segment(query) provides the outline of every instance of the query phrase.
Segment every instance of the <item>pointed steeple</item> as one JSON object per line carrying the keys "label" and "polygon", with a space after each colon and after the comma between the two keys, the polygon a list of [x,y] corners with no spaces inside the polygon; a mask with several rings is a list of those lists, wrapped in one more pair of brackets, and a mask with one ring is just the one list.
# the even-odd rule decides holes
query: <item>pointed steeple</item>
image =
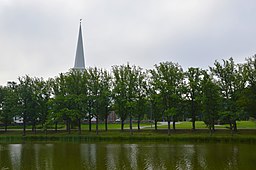
{"label": "pointed steeple", "polygon": [[79,33],[78,38],[76,53],[75,60],[74,68],[72,69],[84,70],[85,68],[84,52],[83,45],[82,33],[81,24],[81,20],[83,19],[80,19]]}

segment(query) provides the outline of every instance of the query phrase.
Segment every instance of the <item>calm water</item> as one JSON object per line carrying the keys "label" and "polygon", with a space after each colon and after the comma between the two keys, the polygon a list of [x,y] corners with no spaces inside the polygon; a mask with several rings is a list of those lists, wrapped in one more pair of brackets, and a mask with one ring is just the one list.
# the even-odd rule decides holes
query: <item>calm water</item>
{"label": "calm water", "polygon": [[0,169],[22,169],[26,170],[33,169],[67,169],[71,170],[86,169],[106,169],[110,170],[119,169],[136,169],[140,170],[147,169],[197,169],[212,169],[217,170],[232,169],[243,169],[248,170],[256,168],[256,149],[255,145],[249,144],[192,144],[148,143],[126,144],[97,143],[93,144],[79,143],[26,143],[24,144],[0,144]]}

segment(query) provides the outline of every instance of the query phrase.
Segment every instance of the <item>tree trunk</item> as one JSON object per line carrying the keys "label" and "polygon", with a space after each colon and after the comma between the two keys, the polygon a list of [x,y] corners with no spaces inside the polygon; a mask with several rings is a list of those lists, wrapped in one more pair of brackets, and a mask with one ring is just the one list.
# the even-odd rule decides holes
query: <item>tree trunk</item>
{"label": "tree trunk", "polygon": [[98,136],[98,114],[96,117],[96,133]]}
{"label": "tree trunk", "polygon": [[31,131],[34,132],[34,121],[32,121],[32,126]]}
{"label": "tree trunk", "polygon": [[130,113],[130,134],[133,135],[132,122],[132,117]]}
{"label": "tree trunk", "polygon": [[26,136],[26,113],[24,113],[23,122],[23,136]]}
{"label": "tree trunk", "polygon": [[67,128],[69,135],[71,132],[71,120],[69,118],[67,121]]}
{"label": "tree trunk", "polygon": [[170,118],[168,116],[168,135],[170,135]]}
{"label": "tree trunk", "polygon": [[66,123],[66,130],[68,133],[69,125],[68,123],[69,123],[67,118]]}
{"label": "tree trunk", "polygon": [[215,125],[213,124],[211,129],[211,133],[214,133],[215,131]]}
{"label": "tree trunk", "polygon": [[213,117],[212,124],[212,129],[214,133],[215,131],[215,119]]}
{"label": "tree trunk", "polygon": [[192,130],[195,130],[195,120],[196,119],[192,118]]}
{"label": "tree trunk", "polygon": [[58,123],[56,120],[55,125],[55,131],[57,134],[58,128],[57,127]]}
{"label": "tree trunk", "polygon": [[70,122],[70,129],[74,129],[75,127],[75,125],[73,121],[71,119]]}
{"label": "tree trunk", "polygon": [[36,127],[36,123],[34,126],[34,133],[35,135],[37,131]]}
{"label": "tree trunk", "polygon": [[213,132],[212,125],[209,125],[210,136],[211,134],[212,136]]}
{"label": "tree trunk", "polygon": [[125,120],[121,119],[121,131],[125,130],[124,129],[124,121]]}
{"label": "tree trunk", "polygon": [[229,123],[231,132],[233,129],[232,123],[229,117]]}
{"label": "tree trunk", "polygon": [[176,122],[174,117],[173,122],[173,130],[176,130]]}
{"label": "tree trunk", "polygon": [[45,133],[46,136],[47,134],[47,123],[43,124],[42,125],[43,129]]}
{"label": "tree trunk", "polygon": [[137,121],[138,125],[138,130],[140,130],[140,116],[138,119],[138,123]]}
{"label": "tree trunk", "polygon": [[33,131],[35,135],[36,133],[36,124],[34,120],[32,123],[32,133]]}
{"label": "tree trunk", "polygon": [[195,111],[194,104],[194,100],[192,97],[192,130],[195,130]]}
{"label": "tree trunk", "polygon": [[78,118],[78,134],[81,135],[81,118]]}
{"label": "tree trunk", "polygon": [[233,123],[233,128],[234,132],[237,132],[237,124],[235,119]]}
{"label": "tree trunk", "polygon": [[89,129],[90,133],[92,129],[91,116],[92,115],[89,115]]}
{"label": "tree trunk", "polygon": [[106,114],[105,117],[105,131],[108,131],[108,114]]}
{"label": "tree trunk", "polygon": [[7,128],[8,124],[6,121],[5,126],[5,132],[7,132]]}
{"label": "tree trunk", "polygon": [[157,130],[157,120],[155,118],[155,130]]}

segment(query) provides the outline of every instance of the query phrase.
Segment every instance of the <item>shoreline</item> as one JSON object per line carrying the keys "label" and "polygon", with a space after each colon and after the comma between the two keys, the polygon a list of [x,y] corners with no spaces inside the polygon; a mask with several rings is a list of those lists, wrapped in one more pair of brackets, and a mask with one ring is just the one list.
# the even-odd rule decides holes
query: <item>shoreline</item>
{"label": "shoreline", "polygon": [[137,131],[139,130],[133,130],[133,134],[128,130],[123,131],[117,130],[101,131],[100,130],[98,136],[95,131],[82,131],[80,136],[77,131],[72,131],[70,135],[66,131],[62,131],[56,132],[50,131],[46,134],[45,132],[39,131],[35,134],[31,132],[27,132],[27,136],[22,136],[21,131],[8,131],[6,132],[0,131],[0,143],[10,143],[35,142],[56,142],[54,141],[63,142],[195,142],[206,143],[210,142],[219,143],[251,143],[256,144],[256,129],[241,129],[236,133],[230,133],[230,131],[225,129],[217,130],[213,133],[211,135],[207,129],[198,129],[194,131],[186,129],[172,130],[170,135],[167,134],[167,130],[156,130],[158,131],[150,130],[143,130]]}

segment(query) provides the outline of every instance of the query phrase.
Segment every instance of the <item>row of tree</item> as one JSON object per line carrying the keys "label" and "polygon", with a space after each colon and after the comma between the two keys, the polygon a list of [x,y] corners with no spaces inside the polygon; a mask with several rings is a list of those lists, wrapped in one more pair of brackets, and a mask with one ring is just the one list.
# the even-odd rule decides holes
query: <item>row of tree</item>
{"label": "row of tree", "polygon": [[157,121],[164,120],[168,122],[168,133],[170,133],[171,123],[175,130],[175,122],[186,119],[191,119],[192,125],[192,129],[195,130],[195,120],[202,119],[212,132],[217,122],[221,122],[228,123],[232,132],[237,130],[236,121],[251,117],[256,118],[256,55],[255,55],[242,64],[235,64],[232,58],[221,62],[215,61],[214,65],[207,70],[191,67],[184,71],[179,64],[171,62],[163,62],[155,65],[153,69],[145,70],[137,66],[126,65],[114,66],[110,72],[96,67],[83,70],[71,70],[54,78],[44,80],[41,78],[25,76],[18,78],[18,82],[8,82],[6,86],[0,86],[0,119],[6,130],[8,125],[12,123],[14,117],[20,117],[23,122],[23,135],[26,135],[26,125],[32,125],[32,130],[36,133],[36,128],[40,123],[46,130],[51,125],[57,130],[58,123],[65,123],[68,133],[75,125],[81,134],[81,122],[86,119],[89,123],[89,130],[92,131],[91,119],[96,117],[96,130],[97,134],[99,121],[105,121],[105,130],[108,130],[108,116],[111,111],[115,111],[121,121],[121,130],[123,130],[125,121],[129,122],[131,134],[133,133],[132,124],[136,119],[139,130],[141,120],[151,120],[155,122],[155,129],[157,129]]}

